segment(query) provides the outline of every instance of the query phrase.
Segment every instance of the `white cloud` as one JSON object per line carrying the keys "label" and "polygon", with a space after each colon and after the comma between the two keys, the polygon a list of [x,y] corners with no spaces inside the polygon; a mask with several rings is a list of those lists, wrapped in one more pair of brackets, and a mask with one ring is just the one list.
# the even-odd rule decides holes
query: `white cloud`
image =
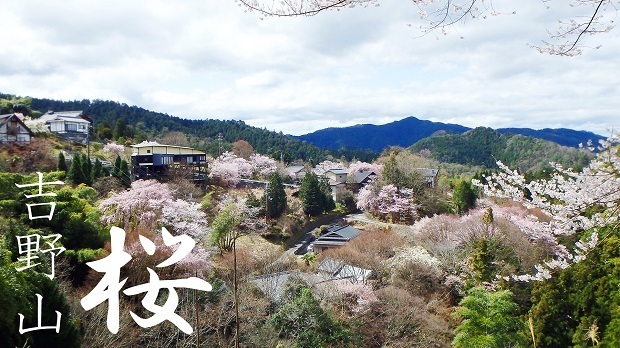
{"label": "white cloud", "polygon": [[527,4],[504,0],[495,0],[497,10],[518,13],[470,21],[438,40],[432,35],[414,39],[418,32],[406,25],[417,20],[416,8],[406,1],[383,2],[379,8],[359,8],[323,13],[313,17],[260,19],[256,13],[246,13],[231,0],[190,0],[175,2],[159,0],[110,1],[80,0],[9,0],[3,11],[4,24],[3,49],[0,54],[0,92],[63,99],[110,99],[186,118],[242,119],[252,125],[293,134],[307,133],[321,128],[366,123],[384,123],[410,116],[471,126],[510,127],[564,127],[589,130],[605,134],[607,128],[618,125],[620,66],[620,31],[586,38],[586,43],[594,47],[603,42],[603,47],[574,58],[552,57],[540,54],[525,45],[539,43],[558,18],[567,18],[571,9],[560,5],[547,11],[542,3]]}

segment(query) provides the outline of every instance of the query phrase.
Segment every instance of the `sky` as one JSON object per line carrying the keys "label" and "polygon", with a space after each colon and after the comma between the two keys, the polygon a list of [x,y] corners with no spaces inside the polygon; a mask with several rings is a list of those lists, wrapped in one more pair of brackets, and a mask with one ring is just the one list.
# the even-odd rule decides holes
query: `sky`
{"label": "sky", "polygon": [[[64,100],[98,99],[115,101],[188,119],[236,119],[257,127],[298,135],[329,127],[343,127],[358,124],[383,124],[411,116],[433,121],[479,127],[571,128],[609,135],[610,130],[620,128],[620,30],[584,38],[587,49],[578,57],[561,57],[542,54],[527,45],[541,45],[547,37],[546,30],[552,30],[575,9],[559,2],[496,0],[493,4],[502,15],[470,20],[452,28],[448,35],[420,35],[418,10],[410,0],[384,0],[378,7],[356,8],[326,12],[310,17],[262,19],[256,12],[247,12],[232,0],[0,0],[3,20],[3,36],[0,54],[0,93]],[[589,9],[578,9],[585,15]]]}

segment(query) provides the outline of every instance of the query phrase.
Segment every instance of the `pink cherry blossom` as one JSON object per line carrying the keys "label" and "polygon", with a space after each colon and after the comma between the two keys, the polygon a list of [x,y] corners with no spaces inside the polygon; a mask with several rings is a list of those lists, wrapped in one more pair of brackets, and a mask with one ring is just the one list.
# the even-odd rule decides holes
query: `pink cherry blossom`
{"label": "pink cherry blossom", "polygon": [[[600,227],[617,224],[620,198],[620,162],[617,134],[601,144],[601,151],[592,162],[579,173],[552,163],[554,170],[550,178],[527,182],[524,176],[498,162],[501,172],[487,178],[488,184],[483,185],[479,182],[475,183],[484,189],[486,195],[510,199],[520,202],[528,208],[540,210],[546,217],[545,219],[530,219],[527,226],[522,226],[522,230],[532,239],[543,239],[555,245],[555,254],[553,258],[536,267],[536,273],[532,275],[514,275],[515,280],[541,280],[550,278],[554,269],[564,269],[574,263],[582,261],[593,248],[598,244]],[[582,233],[584,237],[573,245],[563,245],[558,238]]]}
{"label": "pink cherry blossom", "polygon": [[121,156],[123,156],[125,152],[125,148],[123,145],[117,144],[113,142],[110,142],[103,147],[103,151],[106,152],[116,155]]}

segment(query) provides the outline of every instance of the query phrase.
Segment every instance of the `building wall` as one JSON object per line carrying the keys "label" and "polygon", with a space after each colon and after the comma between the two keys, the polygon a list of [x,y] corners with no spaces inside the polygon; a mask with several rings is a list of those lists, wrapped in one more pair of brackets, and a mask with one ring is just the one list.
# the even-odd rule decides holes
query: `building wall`
{"label": "building wall", "polygon": [[31,140],[30,133],[27,132],[19,123],[15,122],[11,122],[13,127],[16,127],[18,133],[14,134],[9,134],[8,129],[8,124],[2,124],[0,127],[0,142],[4,143],[11,142],[29,143]]}
{"label": "building wall", "polygon": [[159,146],[153,145],[155,146],[150,146],[132,147],[132,154],[139,155],[162,154],[166,154],[189,155],[193,154],[200,155],[200,154],[204,155],[204,152],[197,150],[189,148],[184,148],[168,146]]}

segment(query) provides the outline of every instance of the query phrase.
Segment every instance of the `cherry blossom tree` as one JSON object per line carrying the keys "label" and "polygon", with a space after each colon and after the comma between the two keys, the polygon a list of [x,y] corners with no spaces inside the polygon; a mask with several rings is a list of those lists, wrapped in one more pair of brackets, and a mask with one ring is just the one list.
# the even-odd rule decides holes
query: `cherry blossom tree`
{"label": "cherry blossom tree", "polygon": [[162,226],[170,227],[171,232],[187,234],[199,238],[207,232],[207,226],[206,215],[200,209],[200,204],[173,199],[173,194],[168,185],[154,180],[137,180],[132,183],[130,189],[114,194],[100,202],[99,209],[102,213],[101,222],[107,225],[114,225],[122,227],[126,232],[152,232]]}
{"label": "cherry blossom tree", "polygon": [[268,177],[275,172],[276,172],[277,168],[276,161],[269,157],[258,154],[252,154],[249,158],[249,162],[252,167],[252,170],[254,174],[264,178]]}
{"label": "cherry blossom tree", "polygon": [[396,222],[405,222],[412,223],[417,217],[417,206],[413,200],[413,193],[411,189],[404,188],[399,191],[394,185],[387,185],[379,187],[376,181],[370,183],[359,190],[357,206],[358,208],[387,221]]}
{"label": "cherry blossom tree", "polygon": [[[549,179],[544,179],[528,182],[523,175],[498,162],[501,172],[487,178],[487,184],[477,183],[487,195],[515,200],[532,209],[539,209],[546,217],[542,219],[532,218],[523,229],[532,239],[545,239],[554,245],[555,257],[537,266],[535,275],[514,275],[514,279],[523,281],[549,279],[552,275],[553,270],[566,268],[585,259],[589,251],[596,247],[600,239],[605,237],[610,233],[614,233],[618,230],[620,207],[620,148],[617,144],[619,140],[617,135],[602,143],[599,153],[589,166],[578,172],[553,164],[554,171]],[[573,245],[562,243],[562,237],[575,236],[581,238]],[[603,236],[599,236],[600,227],[609,227]]]}
{"label": "cherry blossom tree", "polygon": [[[613,26],[617,11],[618,0],[572,0],[561,5],[576,8],[579,14],[575,17],[559,21],[558,27],[554,30],[548,30],[548,41],[542,41],[542,46],[530,46],[542,52],[554,55],[572,56],[582,53],[582,43],[584,36],[608,32]],[[414,26],[420,31],[421,35],[433,34],[437,36],[447,35],[453,27],[475,19],[485,19],[501,15],[516,14],[516,11],[506,13],[496,10],[493,0],[466,0],[458,3],[452,0],[412,0],[413,6],[417,7],[421,24]],[[381,0],[294,0],[278,1],[256,0],[234,0],[242,7],[249,11],[255,11],[266,17],[308,16],[312,16],[324,11],[360,7],[376,7],[381,4]],[[548,10],[551,6],[550,0],[541,0]]]}
{"label": "cherry blossom tree", "polygon": [[372,288],[369,284],[352,282],[347,279],[333,281],[336,288],[336,290],[344,297],[350,301],[349,308],[352,313],[357,314],[362,314],[374,303],[379,302]]}
{"label": "cherry blossom tree", "polygon": [[103,147],[103,151],[115,155],[123,157],[125,152],[125,148],[123,145],[117,144],[114,142],[110,142]]}
{"label": "cherry blossom tree", "polygon": [[252,164],[243,158],[238,157],[231,152],[225,152],[218,157],[211,163],[210,168],[211,171],[209,175],[210,178],[218,178],[226,182],[230,186],[236,185],[240,179],[249,178],[253,172]]}
{"label": "cherry blossom tree", "polygon": [[348,167],[348,172],[349,176],[351,176],[358,172],[371,171],[378,175],[382,172],[383,166],[378,164],[372,164],[364,162],[358,161],[357,162],[351,163]]}

